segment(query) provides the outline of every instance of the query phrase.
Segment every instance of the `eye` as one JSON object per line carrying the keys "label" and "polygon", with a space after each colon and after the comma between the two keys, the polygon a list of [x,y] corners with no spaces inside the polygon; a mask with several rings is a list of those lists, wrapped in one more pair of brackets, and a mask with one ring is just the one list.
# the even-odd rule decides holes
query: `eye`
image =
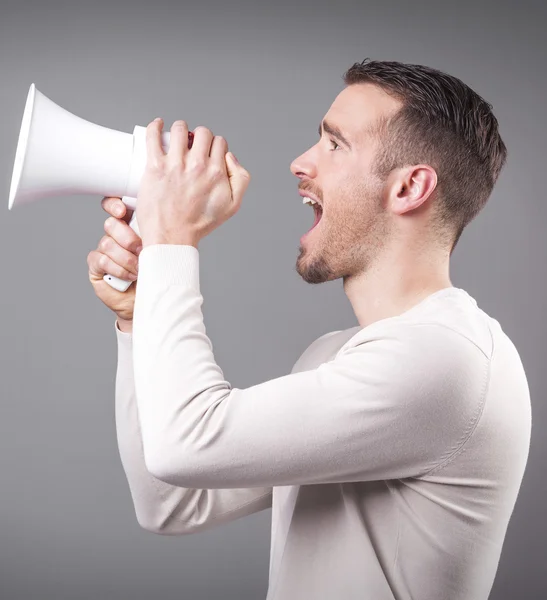
{"label": "eye", "polygon": [[332,148],[331,151],[334,151],[340,147],[334,140],[330,139],[329,138],[330,143],[334,144],[336,147],[337,148]]}

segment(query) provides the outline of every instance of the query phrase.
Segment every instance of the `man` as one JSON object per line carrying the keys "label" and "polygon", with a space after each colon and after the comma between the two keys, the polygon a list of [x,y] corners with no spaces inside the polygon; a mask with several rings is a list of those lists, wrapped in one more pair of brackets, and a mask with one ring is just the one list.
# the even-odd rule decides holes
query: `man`
{"label": "man", "polygon": [[[320,336],[300,355],[291,374],[244,389],[232,388],[216,362],[202,321],[198,242],[237,211],[250,177],[227,150],[226,142],[205,128],[196,128],[190,149],[186,122],[173,124],[169,152],[160,147],[161,120],[148,125],[148,160],[136,208],[142,240],[128,227],[129,216],[119,199],[104,198],[106,236],[89,256],[90,278],[98,297],[117,313],[118,368],[116,382],[116,420],[120,453],[140,526],[161,535],[192,534],[271,507],[272,529],[268,600],[487,600],[527,461],[531,429],[530,391],[518,352],[497,321],[484,312],[467,292],[450,284],[449,259],[462,231],[485,205],[507,156],[491,106],[458,79],[424,66],[366,60],[351,67],[345,75],[346,85],[322,120],[319,141],[291,164],[302,196],[315,200],[316,226],[302,238],[296,269],[306,282],[317,283],[341,278],[360,325]],[[112,289],[102,279],[105,271],[125,279],[138,271],[139,279],[125,294]]]}

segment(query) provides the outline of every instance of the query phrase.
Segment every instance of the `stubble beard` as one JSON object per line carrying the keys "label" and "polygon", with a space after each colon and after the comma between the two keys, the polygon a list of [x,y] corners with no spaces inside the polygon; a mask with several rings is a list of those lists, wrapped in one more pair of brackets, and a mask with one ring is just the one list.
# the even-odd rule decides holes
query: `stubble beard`
{"label": "stubble beard", "polygon": [[312,241],[308,240],[306,248],[300,247],[300,253],[296,262],[296,270],[306,283],[317,284],[342,278],[345,282],[349,277],[366,272],[372,265],[388,239],[389,229],[386,212],[382,200],[382,185],[366,186],[357,193],[355,201],[350,204],[361,208],[358,210],[351,210],[339,217],[339,222],[332,225],[330,213],[327,221],[318,223],[322,231],[309,234],[315,237]]}

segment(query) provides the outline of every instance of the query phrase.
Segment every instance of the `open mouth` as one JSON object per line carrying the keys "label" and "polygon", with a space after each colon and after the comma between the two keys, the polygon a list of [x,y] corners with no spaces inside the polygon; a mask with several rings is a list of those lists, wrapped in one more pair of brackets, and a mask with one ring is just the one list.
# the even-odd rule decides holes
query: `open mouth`
{"label": "open mouth", "polygon": [[315,204],[313,208],[314,208],[315,216],[315,220],[313,225],[311,229],[310,230],[317,226],[317,225],[321,219],[323,214],[323,210],[320,206],[319,204]]}
{"label": "open mouth", "polygon": [[323,213],[323,209],[317,204],[313,205],[315,216],[315,220],[310,230],[303,235],[301,239],[302,240],[311,233],[312,230],[317,227],[322,217]]}

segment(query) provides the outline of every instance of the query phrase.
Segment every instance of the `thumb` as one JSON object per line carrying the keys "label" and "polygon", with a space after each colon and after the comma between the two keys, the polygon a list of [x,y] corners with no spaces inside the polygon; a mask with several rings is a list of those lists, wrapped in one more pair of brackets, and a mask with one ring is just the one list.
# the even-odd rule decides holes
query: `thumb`
{"label": "thumb", "polygon": [[236,206],[239,206],[249,184],[250,180],[250,174],[241,165],[234,156],[232,152],[228,152],[226,156],[227,158],[226,164],[233,200]]}

